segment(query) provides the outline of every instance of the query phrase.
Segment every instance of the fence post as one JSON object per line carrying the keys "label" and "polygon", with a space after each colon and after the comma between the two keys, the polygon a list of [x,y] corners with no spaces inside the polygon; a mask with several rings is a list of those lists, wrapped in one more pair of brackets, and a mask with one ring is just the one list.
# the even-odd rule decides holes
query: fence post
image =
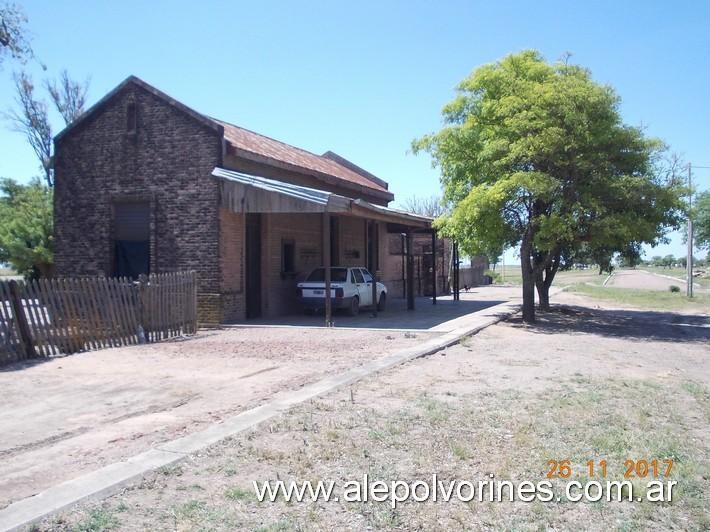
{"label": "fence post", "polygon": [[24,311],[22,300],[19,293],[17,281],[12,280],[9,284],[11,298],[10,298],[14,316],[17,322],[19,334],[25,357],[30,358],[36,358],[37,356],[32,339]]}
{"label": "fence post", "polygon": [[145,332],[146,314],[146,302],[145,304],[147,285],[147,278],[145,274],[140,274],[138,280],[138,329],[137,333],[139,344],[145,344],[147,341],[147,337]]}

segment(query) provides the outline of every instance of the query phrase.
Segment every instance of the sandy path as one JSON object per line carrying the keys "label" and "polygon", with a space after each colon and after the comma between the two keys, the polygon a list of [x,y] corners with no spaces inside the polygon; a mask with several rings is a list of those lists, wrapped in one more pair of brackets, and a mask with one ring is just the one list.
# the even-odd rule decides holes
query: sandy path
{"label": "sandy path", "polygon": [[404,334],[395,332],[326,330],[316,331],[283,328],[279,329],[238,329],[202,332],[194,339],[88,352],[32,365],[19,365],[3,368],[0,377],[0,507],[57,483],[145,450],[158,443],[175,438],[271,399],[279,391],[299,388],[305,384],[431,337],[433,333]]}
{"label": "sandy path", "polygon": [[685,285],[685,281],[681,279],[672,280],[666,277],[643,271],[635,270],[622,270],[615,273],[607,286],[611,286],[619,288],[627,288],[653,290],[667,291],[672,284],[683,289]]}
{"label": "sandy path", "polygon": [[[578,459],[600,446],[606,454],[617,443],[588,443],[587,435],[617,438],[629,446],[649,430],[646,415],[652,416],[654,430],[669,418],[682,440],[678,449],[690,449],[695,468],[704,460],[710,430],[701,404],[682,387],[686,384],[710,385],[710,316],[624,309],[573,294],[557,294],[553,303],[567,306],[549,314],[540,314],[538,324],[528,327],[515,318],[489,328],[459,344],[428,357],[417,359],[302,405],[254,429],[193,456],[172,473],[161,472],[101,503],[84,505],[44,524],[39,530],[68,530],[95,509],[115,519],[119,530],[228,530],[257,528],[315,530],[412,530],[533,529],[575,530],[580,529],[610,530],[634,522],[639,529],[687,528],[702,510],[693,510],[682,500],[659,513],[656,505],[645,516],[633,505],[516,504],[506,505],[409,504],[393,512],[388,505],[341,503],[257,503],[250,491],[253,481],[268,479],[360,479],[365,471],[374,479],[427,479],[435,471],[441,478],[476,479],[493,472],[503,477],[541,479],[545,461],[573,449],[587,449]],[[600,405],[593,428],[580,409]],[[624,436],[612,430],[614,423],[622,423]],[[707,483],[700,478],[697,490],[702,494]],[[559,413],[573,413],[585,419],[564,416]],[[626,430],[636,431],[627,442]],[[624,398],[634,401],[628,411]]]}

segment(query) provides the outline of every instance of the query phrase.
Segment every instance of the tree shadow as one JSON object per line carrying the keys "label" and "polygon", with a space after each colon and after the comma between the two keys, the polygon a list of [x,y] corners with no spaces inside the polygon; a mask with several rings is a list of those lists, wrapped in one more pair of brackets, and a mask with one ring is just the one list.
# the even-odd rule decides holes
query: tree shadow
{"label": "tree shadow", "polygon": [[530,330],[544,334],[577,333],[594,334],[607,337],[672,342],[687,342],[710,343],[710,316],[668,311],[622,310],[594,309],[587,307],[568,305],[553,305],[550,312],[537,312],[537,322],[533,325],[524,325],[519,315],[507,321],[515,327],[526,327]]}

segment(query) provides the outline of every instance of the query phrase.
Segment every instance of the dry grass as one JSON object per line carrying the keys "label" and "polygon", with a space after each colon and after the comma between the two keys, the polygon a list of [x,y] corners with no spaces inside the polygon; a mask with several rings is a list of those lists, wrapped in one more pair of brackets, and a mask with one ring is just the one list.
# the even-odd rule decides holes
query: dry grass
{"label": "dry grass", "polygon": [[[352,402],[345,395],[311,402],[253,432],[218,445],[181,466],[156,473],[136,487],[95,506],[86,507],[45,525],[46,529],[100,530],[92,522],[123,529],[225,530],[436,529],[589,529],[591,521],[594,529],[701,529],[710,525],[704,493],[710,488],[707,444],[689,430],[689,421],[683,414],[689,402],[700,401],[707,407],[708,389],[694,381],[669,386],[646,380],[599,380],[576,375],[541,395],[494,389],[481,393],[400,397],[402,406],[394,409],[379,407],[390,399],[383,389],[383,397]],[[478,480],[493,471],[498,479],[542,480],[548,458],[570,458],[580,473],[587,459],[608,459],[610,480],[617,480],[622,476],[624,458],[671,458],[677,461],[673,477],[680,482],[673,504],[633,503],[426,503],[404,503],[393,511],[387,503],[258,503],[254,497],[250,481],[267,479],[334,480],[340,484],[364,474],[384,481],[426,479],[436,472],[440,478]]]}
{"label": "dry grass", "polygon": [[[457,346],[369,378],[359,384],[299,406],[249,432],[209,448],[176,467],[162,469],[135,486],[100,503],[85,505],[40,525],[41,530],[89,529],[97,522],[121,530],[466,530],[489,529],[522,530],[706,530],[710,528],[707,494],[710,489],[710,383],[705,316],[581,307],[577,296],[561,294],[577,305],[542,314],[534,327],[514,319],[489,328]],[[549,460],[571,459],[577,480],[584,482],[586,460],[608,460],[607,480],[623,480],[624,459],[674,459],[672,479],[678,482],[672,503],[626,502],[573,503],[563,499],[552,503],[406,502],[393,510],[388,503],[304,502],[257,503],[251,483],[264,480],[335,481],[338,487],[367,473],[372,480],[428,481],[435,472],[440,479],[478,481],[493,472],[498,480],[544,480]],[[635,490],[644,489],[637,480]]]}

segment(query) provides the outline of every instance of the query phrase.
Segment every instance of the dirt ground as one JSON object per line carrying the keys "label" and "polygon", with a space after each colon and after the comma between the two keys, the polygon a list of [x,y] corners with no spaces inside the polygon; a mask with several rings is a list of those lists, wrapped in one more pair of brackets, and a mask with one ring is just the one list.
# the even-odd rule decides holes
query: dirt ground
{"label": "dirt ground", "polygon": [[311,331],[285,328],[273,329],[206,330],[194,338],[141,346],[101,350],[54,359],[41,363],[10,366],[0,369],[0,507],[53,485],[148,449],[155,444],[181,436],[271,399],[282,390],[292,390],[321,378],[431,337],[436,333],[417,332],[325,330]]}
{"label": "dirt ground", "polygon": [[[558,307],[530,327],[515,319],[488,328],[463,343],[426,358],[419,359],[299,407],[242,435],[216,445],[179,466],[162,470],[103,502],[88,504],[43,523],[39,529],[200,530],[335,530],[391,529],[458,530],[485,529],[545,530],[585,529],[590,530],[707,530],[710,525],[707,494],[710,490],[710,326],[709,315],[619,309],[577,295],[561,294],[554,298]],[[493,472],[498,478],[539,481],[544,477],[547,459],[571,459],[577,471],[589,460],[608,459],[610,480],[619,480],[625,458],[673,458],[677,462],[672,476],[680,482],[673,504],[637,503],[460,503],[403,503],[394,510],[387,503],[303,502],[257,503],[251,482],[277,480],[361,480],[363,473],[384,481],[428,479],[435,472],[440,478],[474,480]]]}

